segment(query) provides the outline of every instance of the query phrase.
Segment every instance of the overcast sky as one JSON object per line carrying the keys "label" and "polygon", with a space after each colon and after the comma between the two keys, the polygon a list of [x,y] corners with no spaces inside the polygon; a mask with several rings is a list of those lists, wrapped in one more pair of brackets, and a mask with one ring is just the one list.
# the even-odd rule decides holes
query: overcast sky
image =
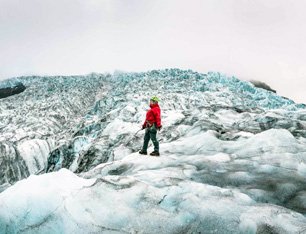
{"label": "overcast sky", "polygon": [[218,71],[225,74],[247,80],[255,79],[266,82],[280,94],[296,101],[306,103],[306,13],[306,1],[302,0],[191,0],[187,1],[175,0],[0,0],[0,79],[24,75],[59,75],[86,74],[92,72],[111,72],[115,70],[130,71],[144,71],[162,68],[172,68],[191,69],[199,72]]}

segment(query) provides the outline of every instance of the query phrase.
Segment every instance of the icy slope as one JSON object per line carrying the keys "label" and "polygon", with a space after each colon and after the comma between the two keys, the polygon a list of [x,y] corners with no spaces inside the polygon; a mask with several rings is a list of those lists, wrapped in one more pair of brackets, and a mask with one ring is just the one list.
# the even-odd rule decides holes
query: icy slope
{"label": "icy slope", "polygon": [[140,148],[142,139],[133,136],[143,121],[148,105],[148,98],[154,94],[160,96],[163,113],[164,130],[161,136],[163,142],[173,141],[184,135],[184,130],[197,126],[203,131],[210,129],[220,133],[220,138],[225,140],[238,138],[241,132],[256,133],[272,128],[283,128],[288,130],[295,136],[306,136],[306,111],[303,105],[297,105],[292,101],[278,96],[271,92],[256,88],[250,83],[242,82],[235,78],[228,78],[216,73],[201,74],[189,71],[183,71],[175,69],[170,70],[152,71],[147,73],[125,74],[116,74],[108,79],[110,88],[101,100],[97,100],[96,104],[82,120],[77,131],[71,139],[50,154],[48,169],[65,167],[78,172],[90,169],[102,162],[113,160],[117,147],[126,147],[128,152],[132,152]]}
{"label": "icy slope", "polygon": [[78,123],[82,117],[95,102],[97,92],[103,89],[103,76],[96,77],[94,74],[83,77],[23,77],[2,81],[1,86],[5,87],[18,81],[20,81],[28,88],[22,93],[5,98],[0,100],[0,185],[6,183],[13,183],[18,180],[26,177],[45,167],[49,153],[60,144],[62,140],[70,136],[73,129]]}
{"label": "icy slope", "polygon": [[[205,133],[200,133],[171,143],[161,144],[164,153],[160,158],[145,156],[140,156],[136,153],[129,155],[123,159],[111,163],[101,164],[88,172],[80,175],[86,179],[81,178],[66,169],[60,171],[39,176],[31,176],[26,180],[20,181],[0,194],[0,230],[4,233],[157,233],[304,233],[306,229],[306,219],[303,215],[282,207],[256,201],[256,196],[269,199],[268,191],[260,187],[268,177],[277,178],[274,171],[280,169],[272,166],[281,162],[289,163],[290,159],[284,160],[268,154],[262,156],[262,165],[260,160],[252,157],[237,156],[229,153],[210,152],[211,145],[223,144],[214,135],[212,131]],[[289,181],[283,181],[279,177],[280,183],[273,184],[279,188],[278,195],[285,196],[294,189],[294,185]],[[264,138],[269,136],[259,134],[243,143],[261,144],[258,138]],[[281,138],[289,133],[282,130],[269,130],[267,134],[278,134]],[[206,180],[220,177],[219,186],[213,186]],[[254,194],[247,195],[241,186],[245,183],[250,186],[250,190]],[[237,151],[245,151],[245,144],[237,144],[232,145]],[[292,167],[291,177],[298,177],[299,169]],[[252,149],[248,152],[260,154],[260,150]],[[194,151],[198,147],[202,148],[195,155]],[[279,151],[277,143],[274,150]],[[222,188],[222,184],[227,184],[226,188]],[[190,146],[186,150],[186,143]],[[300,196],[301,201],[306,199]],[[182,148],[186,154],[181,153]],[[306,178],[301,176],[301,180]]]}
{"label": "icy slope", "polygon": [[[2,132],[6,137],[0,144],[12,144],[12,148],[1,147],[7,158],[16,151],[26,172],[10,182],[40,171],[52,172],[45,175],[33,176],[17,183],[0,194],[0,230],[13,233],[53,233],[57,232],[68,233],[110,232],[147,233],[240,233],[301,233],[305,232],[306,194],[306,113],[305,106],[262,89],[255,88],[251,83],[243,82],[233,77],[226,77],[216,73],[200,74],[189,70],[168,69],[143,73],[119,73],[112,75],[94,75],[79,78],[77,83],[73,77],[64,77],[68,96],[59,98],[60,88],[54,92],[53,104],[61,103],[53,109],[59,113],[67,113],[66,123],[58,126],[51,121],[43,122],[47,135],[38,135],[35,128],[29,127],[28,132],[36,135],[22,139],[17,131],[12,139],[8,133],[24,125],[14,119],[23,116],[24,112],[13,117],[15,123]],[[159,133],[161,157],[139,156],[136,151],[141,148],[143,132],[135,134],[142,124],[148,105],[148,97],[158,95],[161,100],[163,130]],[[38,121],[44,121],[49,109],[28,108],[26,112],[29,116],[39,112],[43,117]],[[39,88],[46,84],[39,81],[40,86],[33,85],[37,98],[44,101],[44,93]],[[49,86],[56,85],[56,80],[45,78],[30,78],[29,85],[36,79],[49,79]],[[7,117],[12,116],[7,105],[3,107],[0,101],[3,112]],[[78,115],[69,114],[76,107]],[[14,161],[6,160],[10,166],[15,165]],[[12,96],[7,103],[16,103]],[[13,175],[19,174],[12,168]],[[0,168],[8,168],[3,163]]]}

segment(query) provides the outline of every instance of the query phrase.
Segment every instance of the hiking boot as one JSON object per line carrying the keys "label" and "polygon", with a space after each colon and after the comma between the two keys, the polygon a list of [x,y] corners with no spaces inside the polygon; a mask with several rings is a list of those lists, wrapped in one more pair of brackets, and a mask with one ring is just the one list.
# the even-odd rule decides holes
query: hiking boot
{"label": "hiking boot", "polygon": [[138,154],[147,155],[147,152],[146,152],[142,150],[138,152],[140,153]]}
{"label": "hiking boot", "polygon": [[149,154],[152,156],[160,156],[159,152],[155,151],[154,150],[153,152]]}

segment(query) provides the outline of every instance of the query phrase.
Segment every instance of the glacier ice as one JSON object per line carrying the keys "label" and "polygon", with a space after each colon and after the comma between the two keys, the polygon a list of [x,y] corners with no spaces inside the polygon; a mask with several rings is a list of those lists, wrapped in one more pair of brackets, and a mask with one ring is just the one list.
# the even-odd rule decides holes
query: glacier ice
{"label": "glacier ice", "polygon": [[[202,74],[190,70],[166,69],[139,73],[90,74],[86,76],[26,77],[14,78],[28,86],[24,92],[1,100],[0,105],[0,212],[0,232],[17,233],[72,233],[100,233],[157,233],[301,233],[305,232],[306,196],[305,178],[306,174],[306,110],[304,104],[297,104],[272,92],[257,88],[253,84],[214,72]],[[163,129],[159,134],[161,157],[139,156],[137,152],[142,146],[143,132],[138,132],[148,108],[148,98],[154,95],[161,97],[162,119]]]}
{"label": "glacier ice", "polygon": [[15,84],[17,82],[21,82],[28,88],[22,93],[5,98],[0,100],[0,155],[2,162],[0,165],[0,184],[4,183],[8,183],[12,184],[17,181],[30,175],[41,171],[43,165],[47,166],[47,158],[52,151],[64,144],[69,137],[73,134],[74,129],[91,106],[94,104],[96,95],[103,85],[102,84],[105,77],[93,75],[83,76],[64,77],[60,76],[50,77],[40,77],[36,76],[28,77],[22,77],[6,80],[0,82],[0,87],[4,87]]}

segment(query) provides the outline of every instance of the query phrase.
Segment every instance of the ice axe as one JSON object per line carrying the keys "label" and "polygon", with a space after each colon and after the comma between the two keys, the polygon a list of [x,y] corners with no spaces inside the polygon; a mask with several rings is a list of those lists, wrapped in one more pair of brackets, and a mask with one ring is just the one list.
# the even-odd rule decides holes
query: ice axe
{"label": "ice axe", "polygon": [[136,136],[138,132],[142,131],[144,129],[140,129],[134,134],[133,138],[134,137]]}
{"label": "ice axe", "polygon": [[141,129],[139,130],[133,135],[129,141],[131,141],[136,137],[137,133],[141,131],[142,130],[144,129]]}

